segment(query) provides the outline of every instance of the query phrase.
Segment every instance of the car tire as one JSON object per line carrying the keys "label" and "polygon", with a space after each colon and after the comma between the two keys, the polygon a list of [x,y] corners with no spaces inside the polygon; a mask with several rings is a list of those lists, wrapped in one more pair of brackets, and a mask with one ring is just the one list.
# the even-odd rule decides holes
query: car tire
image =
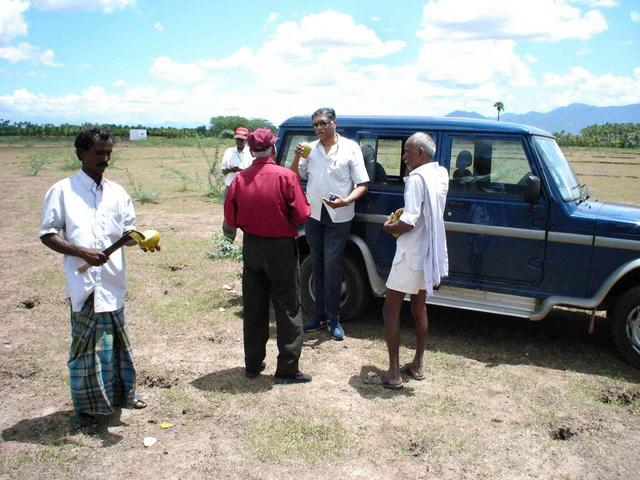
{"label": "car tire", "polygon": [[618,351],[625,361],[636,368],[640,368],[640,287],[636,287],[627,291],[619,298],[611,312],[611,332],[614,343]]}
{"label": "car tire", "polygon": [[[340,315],[341,321],[346,321],[354,319],[364,311],[371,298],[371,292],[367,276],[364,268],[360,266],[356,260],[347,254],[343,260],[343,276]],[[311,318],[315,310],[315,298],[313,292],[313,281],[311,256],[307,255],[302,261],[300,270],[301,272],[301,300],[303,313],[306,318]]]}

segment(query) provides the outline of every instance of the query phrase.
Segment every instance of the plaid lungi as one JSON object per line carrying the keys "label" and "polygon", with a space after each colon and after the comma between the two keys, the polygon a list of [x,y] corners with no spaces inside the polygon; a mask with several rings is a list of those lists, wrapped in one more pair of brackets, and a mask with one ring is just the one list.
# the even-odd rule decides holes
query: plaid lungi
{"label": "plaid lungi", "polygon": [[134,368],[132,347],[125,326],[124,307],[113,312],[94,313],[93,293],[85,302],[80,312],[71,312],[72,340],[68,364],[70,373],[71,393],[74,407],[77,412],[94,415],[107,415],[113,413],[116,407],[131,407],[135,396],[136,373]]}

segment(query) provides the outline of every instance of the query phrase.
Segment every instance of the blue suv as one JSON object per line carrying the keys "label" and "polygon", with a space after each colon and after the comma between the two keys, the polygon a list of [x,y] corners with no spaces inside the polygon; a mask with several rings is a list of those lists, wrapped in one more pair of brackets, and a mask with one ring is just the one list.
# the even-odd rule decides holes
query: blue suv
{"label": "blue suv", "polygon": [[[449,277],[427,302],[431,304],[541,320],[556,306],[567,306],[591,311],[606,310],[611,323],[612,337],[622,357],[640,369],[640,208],[590,200],[585,186],[580,184],[552,135],[537,128],[501,122],[448,118],[363,116],[341,116],[337,122],[337,132],[360,143],[371,181],[368,194],[358,204],[344,260],[345,269],[342,292],[342,317],[351,319],[361,313],[372,296],[383,296],[395,249],[395,239],[383,232],[382,226],[388,214],[403,205],[404,165],[401,159],[404,142],[415,131],[428,132],[437,143],[436,161],[449,170],[450,185],[445,213],[449,259]],[[298,142],[315,140],[309,116],[288,118],[279,128],[277,163],[289,167]],[[302,231],[300,241],[303,307],[308,314],[313,308],[312,274],[307,245]]]}

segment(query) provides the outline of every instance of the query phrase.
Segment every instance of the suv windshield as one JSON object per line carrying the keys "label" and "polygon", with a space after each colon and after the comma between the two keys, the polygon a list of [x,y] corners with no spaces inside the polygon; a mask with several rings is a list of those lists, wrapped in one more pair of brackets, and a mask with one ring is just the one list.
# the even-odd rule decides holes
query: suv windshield
{"label": "suv windshield", "polygon": [[533,136],[533,142],[538,153],[543,163],[547,168],[564,201],[577,201],[582,199],[586,189],[581,186],[564,155],[554,139],[545,137]]}

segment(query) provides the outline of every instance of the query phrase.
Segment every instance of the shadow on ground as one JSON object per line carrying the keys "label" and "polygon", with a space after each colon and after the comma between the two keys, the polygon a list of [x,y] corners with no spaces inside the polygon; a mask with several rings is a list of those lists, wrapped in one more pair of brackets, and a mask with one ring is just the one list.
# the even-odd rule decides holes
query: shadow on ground
{"label": "shadow on ground", "polygon": [[[640,383],[640,372],[624,362],[618,354],[610,338],[608,319],[597,315],[593,334],[588,334],[589,315],[585,313],[559,309],[554,310],[545,320],[533,322],[526,319],[440,307],[428,306],[429,324],[428,351],[458,355],[484,363],[486,368],[492,368],[502,364],[515,365],[531,365],[547,368],[593,374]],[[357,338],[384,339],[382,312],[383,300],[375,299],[361,317],[344,325],[347,336]],[[401,315],[403,347],[413,348],[414,342],[412,327],[413,323],[408,302],[404,303]]]}
{"label": "shadow on ground", "polygon": [[84,427],[80,430],[76,430],[71,427],[71,420],[75,411],[70,410],[57,412],[40,417],[22,420],[1,432],[1,438],[5,441],[10,441],[48,445],[78,444],[73,438],[73,434],[80,432],[99,438],[103,447],[113,446],[122,440],[121,436],[108,431],[109,427],[125,425],[120,420],[120,409],[110,416],[98,418],[93,426]]}
{"label": "shadow on ground", "polygon": [[358,375],[354,375],[350,378],[348,383],[365,399],[372,399],[376,398],[387,399],[393,399],[399,396],[411,397],[415,395],[415,390],[405,382],[403,388],[399,390],[394,390],[385,388],[381,385],[368,383],[366,379],[371,379],[383,373],[383,370],[370,365],[362,366]]}
{"label": "shadow on ground", "polygon": [[191,385],[200,390],[204,391],[237,394],[252,393],[256,393],[271,390],[273,387],[273,378],[268,375],[260,375],[255,378],[251,379],[244,377],[244,368],[238,367],[231,368],[210,373],[191,381]]}

